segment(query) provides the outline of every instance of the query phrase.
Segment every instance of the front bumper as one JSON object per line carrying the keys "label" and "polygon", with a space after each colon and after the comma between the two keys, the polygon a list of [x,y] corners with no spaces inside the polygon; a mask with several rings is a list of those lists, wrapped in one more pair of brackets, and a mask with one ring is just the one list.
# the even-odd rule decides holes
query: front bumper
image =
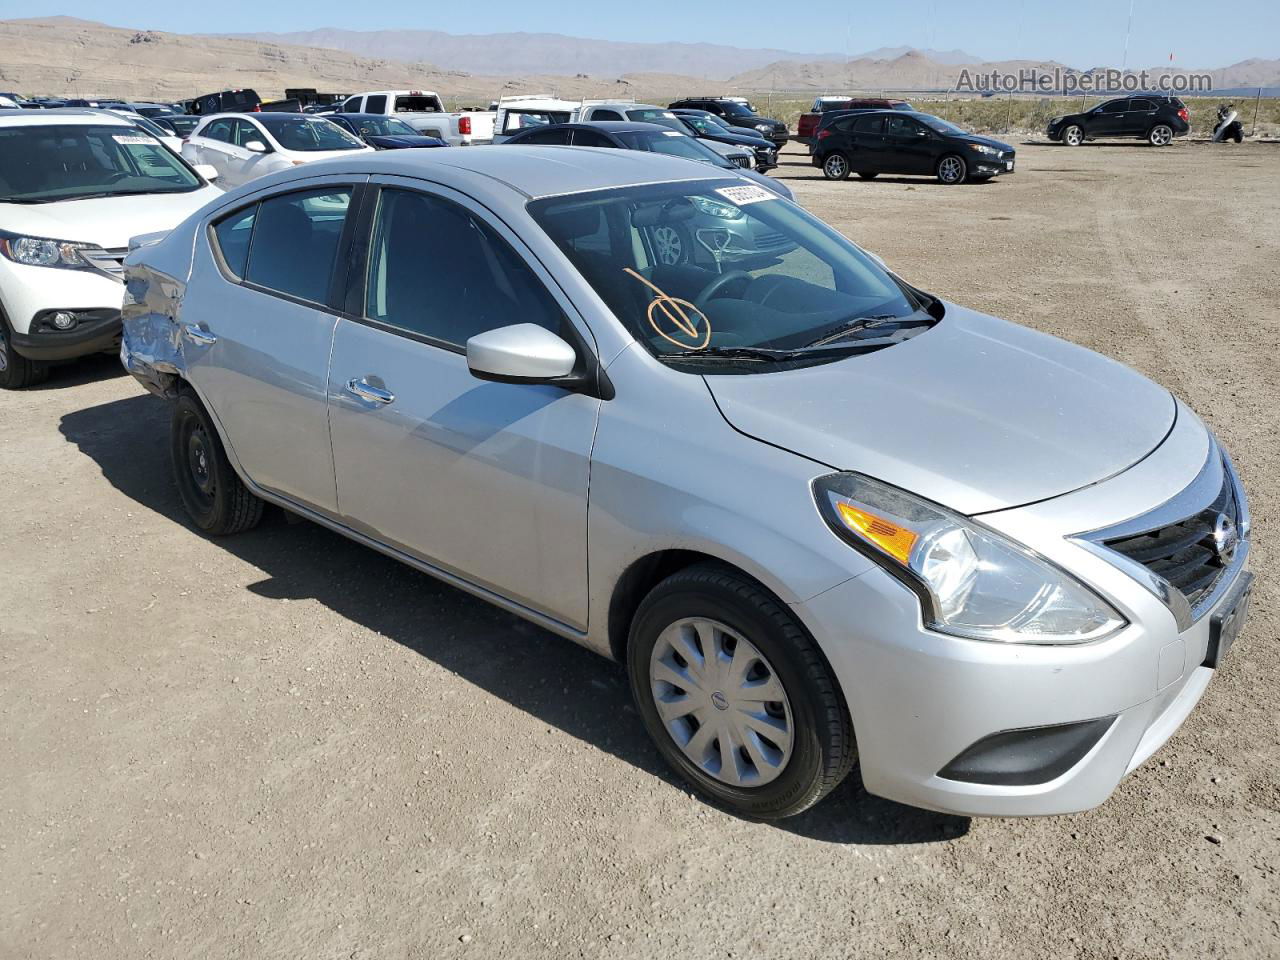
{"label": "front bumper", "polygon": [[971,160],[970,175],[982,177],[992,177],[1004,175],[1012,175],[1016,168],[1016,158],[1012,156],[997,158],[980,155]]}
{"label": "front bumper", "polygon": [[75,329],[63,332],[44,331],[25,333],[14,332],[11,337],[11,345],[17,353],[31,360],[41,362],[54,362],[70,360],[98,353],[118,351],[121,339],[122,323],[120,310],[102,311],[109,315],[86,322],[81,322]]}
{"label": "front bumper", "polygon": [[[1243,540],[1207,600],[1191,614],[1141,580],[1141,574],[1080,531],[1104,531],[1113,524],[1152,515],[1151,503],[1175,503],[1180,512],[1199,477],[1209,477],[1206,496],[1228,476],[1247,518],[1244,491],[1200,421],[1180,404],[1177,424],[1163,444],[1134,467],[1110,480],[1048,501],[981,517],[988,525],[1034,549],[1100,592],[1129,622],[1114,636],[1088,644],[1053,646],[971,641],[925,629],[916,595],[878,567],[792,608],[821,645],[840,683],[853,718],[863,779],[868,791],[904,803],[955,814],[1007,816],[1064,814],[1091,808],[1105,801],[1122,779],[1164,745],[1194,708],[1222,661],[1216,652],[1232,637],[1225,615],[1244,609],[1242,596],[1250,581],[1248,540]],[[955,764],[998,735],[1099,721],[1090,740],[1062,766],[1044,762],[1045,777],[954,777]]]}
{"label": "front bumper", "polygon": [[[113,349],[119,339],[121,323],[119,314],[123,300],[123,285],[120,280],[96,270],[75,270],[21,265],[0,257],[0,303],[11,332],[11,343],[14,350],[29,359],[44,362],[67,360]],[[39,332],[32,329],[36,316],[50,310],[110,312],[104,319],[82,324],[71,332]]]}

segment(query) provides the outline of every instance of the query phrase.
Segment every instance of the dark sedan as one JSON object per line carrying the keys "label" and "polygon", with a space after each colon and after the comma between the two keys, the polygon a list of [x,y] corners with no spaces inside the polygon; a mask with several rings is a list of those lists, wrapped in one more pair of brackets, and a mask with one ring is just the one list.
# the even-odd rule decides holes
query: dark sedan
{"label": "dark sedan", "polygon": [[336,113],[323,115],[324,119],[336,124],[359,138],[368,145],[380,150],[389,149],[448,147],[446,142],[434,137],[424,136],[400,119],[379,114]]}
{"label": "dark sedan", "polygon": [[744,128],[731,128],[712,115],[703,111],[687,110],[673,111],[687,132],[694,137],[747,148],[754,152],[758,171],[763,172],[776,167],[778,150],[772,142],[754,131]]}
{"label": "dark sedan", "polygon": [[895,110],[838,111],[825,114],[816,132],[813,161],[828,179],[845,180],[852,171],[863,179],[872,179],[881,173],[932,176],[944,184],[958,184],[967,181],[983,182],[1015,170],[1015,149],[1000,141],[970,133],[938,117],[921,113],[906,113]]}

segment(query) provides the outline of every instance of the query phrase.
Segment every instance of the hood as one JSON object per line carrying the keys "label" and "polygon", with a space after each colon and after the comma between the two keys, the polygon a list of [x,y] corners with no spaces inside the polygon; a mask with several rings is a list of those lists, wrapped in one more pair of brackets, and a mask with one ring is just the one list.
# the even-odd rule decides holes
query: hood
{"label": "hood", "polygon": [[735,171],[740,175],[752,180],[787,200],[794,200],[794,194],[784,181],[772,178],[753,170],[739,169]]}
{"label": "hood", "polygon": [[107,249],[126,248],[131,237],[146,233],[170,230],[211,200],[224,194],[216,186],[205,186],[187,193],[162,193],[65,201],[29,205],[0,203],[0,229],[43,238],[95,244]]}
{"label": "hood", "polygon": [[380,149],[395,149],[433,147],[445,146],[444,142],[436,138],[427,136],[393,135],[369,135],[364,138],[366,143]]}
{"label": "hood", "polygon": [[1017,325],[947,304],[945,318],[931,330],[884,350],[810,368],[767,374],[706,376],[706,381],[724,417],[740,432],[840,470],[860,472],[971,516],[1050,498],[1104,480],[1132,466],[1158,446],[1171,430],[1176,415],[1173,395],[1124,365],[1091,351]]}
{"label": "hood", "polygon": [[752,149],[773,148],[772,143],[754,131],[735,131],[723,131],[710,135],[710,138],[727,144],[738,145]]}
{"label": "hood", "polygon": [[977,143],[996,148],[1004,152],[1014,152],[1015,148],[1008,144],[989,137],[971,134],[965,134],[964,139],[970,142]]}

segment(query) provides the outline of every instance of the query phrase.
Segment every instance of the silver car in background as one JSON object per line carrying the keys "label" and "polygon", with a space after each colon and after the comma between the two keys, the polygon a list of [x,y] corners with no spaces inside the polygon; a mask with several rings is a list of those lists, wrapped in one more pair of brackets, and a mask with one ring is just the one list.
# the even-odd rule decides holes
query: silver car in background
{"label": "silver car in background", "polygon": [[[1194,413],[1163,389],[1117,362],[1055,338],[948,303],[911,285],[797,205],[730,171],[633,151],[565,151],[518,147],[351,155],[269,176],[218,199],[162,239],[145,240],[127,257],[123,363],[147,388],[173,402],[171,452],[177,485],[194,524],[213,536],[249,530],[273,502],[626,664],[641,718],[665,758],[706,797],[750,817],[788,817],[819,801],[857,764],[868,791],[905,803],[968,815],[1057,814],[1094,807],[1174,732],[1204,692],[1244,620],[1249,590],[1249,510],[1229,457]],[[769,263],[663,262],[652,245],[655,228],[721,223],[784,235],[789,251]]]}

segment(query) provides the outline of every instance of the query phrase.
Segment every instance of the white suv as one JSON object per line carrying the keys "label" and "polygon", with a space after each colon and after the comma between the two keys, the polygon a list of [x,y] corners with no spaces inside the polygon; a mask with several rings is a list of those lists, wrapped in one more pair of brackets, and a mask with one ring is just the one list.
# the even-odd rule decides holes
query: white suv
{"label": "white suv", "polygon": [[44,380],[50,364],[118,348],[123,290],[121,263],[131,236],[170,229],[222,192],[208,182],[215,171],[193,168],[124,118],[99,111],[76,110],[0,112],[0,388],[19,389]]}

